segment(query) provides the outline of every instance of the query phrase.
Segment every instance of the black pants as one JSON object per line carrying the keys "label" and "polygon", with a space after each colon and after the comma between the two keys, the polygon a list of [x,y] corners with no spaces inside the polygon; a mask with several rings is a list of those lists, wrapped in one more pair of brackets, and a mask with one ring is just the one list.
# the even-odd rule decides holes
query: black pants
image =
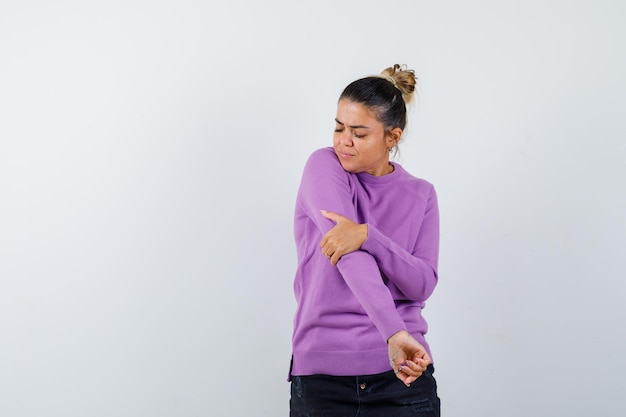
{"label": "black pants", "polygon": [[374,375],[354,376],[330,376],[326,375],[292,376],[290,407],[290,417],[403,417],[407,416],[440,417],[440,401],[437,395],[437,389],[436,382],[433,376],[434,368],[430,364],[427,369],[417,380],[407,387],[396,377],[393,371]]}

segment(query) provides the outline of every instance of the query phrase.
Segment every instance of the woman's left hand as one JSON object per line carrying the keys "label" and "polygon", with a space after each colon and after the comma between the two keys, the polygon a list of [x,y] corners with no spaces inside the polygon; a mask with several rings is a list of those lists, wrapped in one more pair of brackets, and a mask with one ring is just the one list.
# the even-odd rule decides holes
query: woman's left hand
{"label": "woman's left hand", "polygon": [[332,265],[336,265],[340,258],[344,255],[358,250],[367,238],[368,228],[367,224],[358,224],[347,218],[336,213],[320,210],[323,216],[337,223],[323,238],[320,244],[323,253],[330,261]]}
{"label": "woman's left hand", "polygon": [[403,330],[391,336],[387,341],[390,364],[396,375],[407,387],[421,376],[428,366],[432,361],[425,348],[412,336],[407,331]]}

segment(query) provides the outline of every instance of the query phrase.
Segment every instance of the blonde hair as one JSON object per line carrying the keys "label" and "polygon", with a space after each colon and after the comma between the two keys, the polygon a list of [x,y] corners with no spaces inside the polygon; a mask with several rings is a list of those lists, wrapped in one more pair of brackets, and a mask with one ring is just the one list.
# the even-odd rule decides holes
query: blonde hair
{"label": "blonde hair", "polygon": [[383,70],[380,74],[381,76],[389,81],[397,88],[401,91],[403,99],[406,105],[410,104],[414,99],[417,82],[417,78],[413,69],[409,69],[404,65],[394,64],[394,65]]}

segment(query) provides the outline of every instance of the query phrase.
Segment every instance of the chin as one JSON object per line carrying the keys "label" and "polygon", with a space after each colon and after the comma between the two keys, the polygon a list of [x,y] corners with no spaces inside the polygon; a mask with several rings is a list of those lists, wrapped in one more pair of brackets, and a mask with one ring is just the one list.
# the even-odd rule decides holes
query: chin
{"label": "chin", "polygon": [[355,174],[358,173],[358,170],[353,167],[347,166],[346,164],[342,163],[341,164],[342,168],[347,172]]}

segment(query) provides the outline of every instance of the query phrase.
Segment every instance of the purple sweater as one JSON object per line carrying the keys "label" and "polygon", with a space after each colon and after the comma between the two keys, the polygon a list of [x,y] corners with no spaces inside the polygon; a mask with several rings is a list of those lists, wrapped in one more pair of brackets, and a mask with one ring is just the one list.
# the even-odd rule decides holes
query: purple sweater
{"label": "purple sweater", "polygon": [[[427,181],[413,177],[396,162],[392,173],[377,177],[366,173],[352,174],[343,170],[332,148],[324,148],[314,152],[306,162],[296,202],[294,229],[298,259],[294,285],[297,307],[294,322],[292,375],[326,374],[331,375],[362,375],[390,371],[386,340],[399,330],[407,330],[429,350],[424,338],[428,326],[420,313],[436,284],[439,241],[439,217],[435,189]],[[368,223],[368,235],[360,250],[344,255],[334,267],[322,253],[319,245],[322,238],[335,224],[320,213],[321,209],[338,213],[358,223]]]}

